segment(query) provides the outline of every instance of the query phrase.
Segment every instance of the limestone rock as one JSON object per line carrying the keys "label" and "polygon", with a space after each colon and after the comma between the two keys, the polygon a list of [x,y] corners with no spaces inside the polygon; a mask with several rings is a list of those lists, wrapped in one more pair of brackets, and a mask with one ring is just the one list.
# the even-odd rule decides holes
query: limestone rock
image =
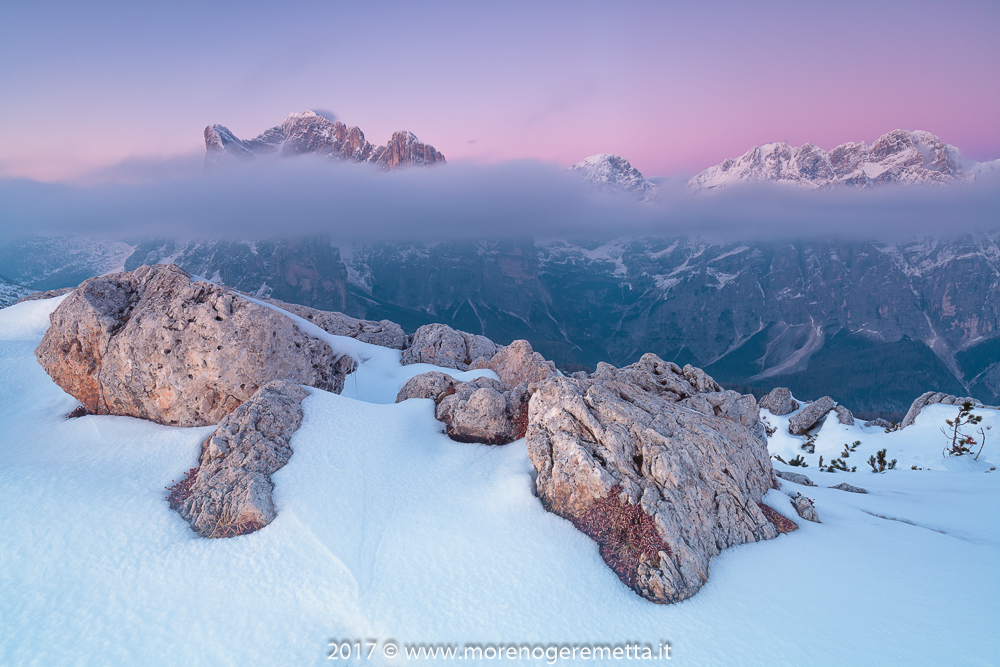
{"label": "limestone rock", "polygon": [[783,416],[795,411],[799,408],[798,402],[794,400],[789,389],[784,387],[776,387],[760,400],[760,409],[766,409],[776,416]]}
{"label": "limestone rock", "polygon": [[325,311],[301,305],[288,303],[272,298],[259,299],[312,322],[330,334],[350,337],[367,343],[400,350],[406,347],[407,337],[401,326],[388,320],[374,321],[357,319],[339,312]]}
{"label": "limestone rock", "polygon": [[525,340],[516,340],[497,352],[487,363],[487,367],[495,372],[503,383],[512,387],[540,382],[551,377],[557,376],[558,372],[553,362],[545,360],[540,353],[534,352],[529,342]]}
{"label": "limestone rock", "polygon": [[806,475],[787,471],[775,470],[775,473],[777,477],[794,483],[806,486],[818,486],[810,480]]}
{"label": "limestone rock", "polygon": [[467,383],[455,383],[453,392],[446,391],[441,396],[436,406],[435,417],[447,425],[446,432],[451,439],[462,442],[475,442],[497,445],[509,443],[523,436],[527,423],[527,402],[529,397],[524,387],[512,388],[491,378],[479,378]]}
{"label": "limestone rock", "polygon": [[893,424],[892,422],[883,418],[877,418],[870,421],[865,422],[864,425],[866,427],[870,427],[875,426],[883,428],[892,428]]}
{"label": "limestone rock", "polygon": [[429,324],[418,328],[409,347],[403,353],[401,363],[405,365],[416,363],[426,363],[465,371],[478,362],[477,367],[482,368],[498,352],[498,346],[486,337],[455,330],[445,324]]}
{"label": "limestone rock", "polygon": [[411,398],[429,398],[437,400],[447,391],[459,383],[452,377],[438,371],[431,371],[410,378],[397,395],[395,402],[398,403]]}
{"label": "limestone rock", "polygon": [[[597,541],[603,557],[623,581],[642,596],[659,603],[675,602],[693,596],[707,580],[711,558],[728,546],[776,537],[779,532],[758,504],[776,482],[765,443],[736,422],[684,408],[666,395],[679,395],[672,389],[649,391],[634,383],[615,380],[606,368],[603,379],[550,378],[539,386],[529,402],[528,452],[537,474],[536,489],[546,509],[566,518]],[[671,382],[675,381],[673,369],[666,366]],[[700,376],[691,374],[696,384]]]}
{"label": "limestone rock", "polygon": [[111,414],[138,417],[169,425],[194,426],[216,424],[267,383],[279,378],[339,393],[346,373],[354,367],[349,357],[338,357],[327,343],[303,334],[288,317],[267,307],[250,302],[223,288],[195,280],[174,265],[157,265],[86,280],[50,315],[51,325],[34,354],[56,383],[79,400],[91,414]]}
{"label": "limestone rock", "polygon": [[979,401],[971,397],[958,397],[940,392],[925,392],[912,403],[899,427],[901,429],[913,424],[916,418],[925,406],[936,404],[955,405],[960,406],[965,402],[969,402],[976,407],[986,407]]}
{"label": "limestone rock", "polygon": [[792,505],[800,517],[813,522],[821,523],[812,500],[797,493],[791,497]]}
{"label": "limestone rock", "polygon": [[249,399],[222,420],[215,431],[203,444],[199,467],[190,486],[190,493],[177,509],[197,533],[205,537],[229,537],[255,531],[271,522],[276,515],[272,498],[273,484],[269,476],[286,464],[292,454],[289,441],[302,422],[301,401],[309,394],[301,387],[286,381],[274,381],[263,386]]}
{"label": "limestone rock", "polygon": [[845,482],[831,487],[828,488],[836,489],[848,492],[864,494],[868,493],[865,489],[851,485]]}
{"label": "limestone rock", "polygon": [[845,407],[841,405],[837,405],[834,409],[839,422],[843,425],[854,425],[855,421],[851,412]]}
{"label": "limestone rock", "polygon": [[835,403],[830,396],[825,396],[807,405],[804,409],[789,420],[788,431],[794,435],[802,435],[812,428],[832,410],[835,408]]}
{"label": "limestone rock", "polygon": [[33,292],[18,299],[16,303],[19,303],[27,301],[54,298],[68,293],[76,289],[72,287],[66,287],[50,290]]}

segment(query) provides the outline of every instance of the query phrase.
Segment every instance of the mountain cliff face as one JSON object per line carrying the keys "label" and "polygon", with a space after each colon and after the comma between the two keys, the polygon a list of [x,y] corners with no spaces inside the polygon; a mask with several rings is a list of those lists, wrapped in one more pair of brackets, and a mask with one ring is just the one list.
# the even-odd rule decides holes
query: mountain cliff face
{"label": "mountain cliff face", "polygon": [[598,154],[589,157],[570,167],[569,170],[580,174],[598,189],[607,192],[628,194],[646,201],[658,199],[657,186],[648,180],[623,157],[612,154]]}
{"label": "mountain cliff face", "polygon": [[917,184],[946,184],[972,179],[977,171],[974,164],[966,171],[959,150],[929,132],[896,130],[882,136],[871,147],[864,143],[845,143],[828,152],[810,143],[795,148],[781,142],[755,146],[743,155],[709,168],[689,180],[689,187],[698,190],[710,190],[738,183],[757,182],[772,182],[792,184],[812,188],[842,186],[865,187],[894,183]]}
{"label": "mountain cliff face", "polygon": [[823,243],[710,243],[690,238],[617,239],[605,242],[519,240],[422,243],[378,243],[338,247],[325,237],[278,241],[149,241],[138,244],[124,268],[168,260],[211,280],[245,291],[370,319],[391,319],[409,330],[437,321],[505,343],[522,337],[566,371],[593,367],[601,360],[624,366],[651,350],[665,359],[702,366],[720,381],[760,390],[789,385],[800,398],[815,398],[828,393],[860,414],[900,417],[913,398],[929,389],[974,396],[990,404],[1000,400],[1000,233],[944,241]]}
{"label": "mountain cliff face", "polygon": [[361,163],[370,163],[385,171],[409,165],[428,165],[445,162],[444,156],[432,146],[420,142],[411,132],[396,131],[386,146],[374,146],[366,140],[361,130],[357,126],[348,127],[342,122],[329,120],[310,111],[303,113],[292,113],[282,123],[249,140],[240,140],[227,128],[221,125],[212,125],[205,128],[206,160],[207,164],[218,164],[229,159],[250,160],[263,155],[276,154],[284,157],[306,154]]}

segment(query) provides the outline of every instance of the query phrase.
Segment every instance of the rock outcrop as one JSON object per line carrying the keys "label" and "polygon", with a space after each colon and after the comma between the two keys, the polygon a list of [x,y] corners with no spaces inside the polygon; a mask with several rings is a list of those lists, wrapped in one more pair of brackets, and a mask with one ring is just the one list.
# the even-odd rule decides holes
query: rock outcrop
{"label": "rock outcrop", "polygon": [[[776,537],[780,533],[759,503],[776,482],[765,443],[737,422],[688,409],[677,402],[685,390],[672,366],[649,359],[643,367],[666,372],[644,376],[641,372],[612,373],[610,368],[600,369],[591,379],[552,378],[542,383],[529,401],[528,453],[537,473],[536,490],[546,509],[566,518],[600,544],[602,557],[622,580],[642,596],[659,603],[675,602],[693,596],[708,579],[710,559],[728,546]],[[693,386],[713,387],[704,376],[680,373],[694,380]],[[631,374],[647,385],[649,389],[625,379]]]}
{"label": "rock outcrop", "polygon": [[776,387],[760,400],[760,409],[766,409],[776,416],[783,416],[795,411],[799,408],[799,403],[795,401],[789,389],[784,387]]}
{"label": "rock outcrop", "polygon": [[263,298],[259,300],[269,303],[311,322],[330,334],[351,337],[363,342],[399,350],[405,349],[407,342],[407,337],[401,326],[388,320],[374,321],[354,318],[339,312],[325,311],[301,305],[288,303],[272,298]]}
{"label": "rock outcrop", "polygon": [[215,431],[203,444],[199,464],[177,509],[197,533],[205,537],[230,537],[255,531],[271,523],[276,514],[272,498],[273,484],[269,476],[286,464],[292,454],[290,439],[300,425],[303,417],[301,402],[308,394],[301,386],[285,381],[274,381],[263,386],[249,399],[222,420]]}
{"label": "rock outcrop", "polygon": [[173,265],[157,265],[86,280],[51,313],[51,325],[34,354],[56,383],[79,400],[89,413],[133,416],[175,426],[200,426],[216,424],[270,381],[281,379],[339,393],[354,362],[347,356],[339,357],[327,343],[306,335],[287,317],[270,308],[252,303],[218,286],[193,280],[189,274]]}
{"label": "rock outcrop", "polygon": [[492,341],[484,336],[458,331],[446,325],[436,323],[421,326],[414,334],[409,347],[404,351],[401,361],[403,365],[418,363],[426,363],[464,371],[473,368],[484,368],[498,351],[498,346]]}
{"label": "rock outcrop", "polygon": [[837,405],[834,409],[839,422],[843,425],[854,425],[855,421],[852,413],[845,407],[841,405]]}
{"label": "rock outcrop", "polygon": [[789,433],[795,435],[803,435],[821,421],[830,411],[834,410],[836,404],[830,396],[825,396],[809,404],[800,412],[792,417],[789,421],[788,428]]}
{"label": "rock outcrop", "polygon": [[525,340],[515,340],[505,347],[500,348],[487,363],[486,367],[496,372],[501,382],[512,387],[540,382],[549,378],[557,376],[558,372],[553,362],[544,359],[541,354],[534,352],[529,342]]}
{"label": "rock outcrop", "polygon": [[864,494],[869,493],[864,488],[858,487],[845,482],[843,483],[829,487],[830,488],[844,491],[853,493]]}
{"label": "rock outcrop", "polygon": [[776,470],[775,473],[778,478],[798,484],[806,486],[818,486],[809,478],[803,474],[786,471]]}
{"label": "rock outcrop", "polygon": [[982,402],[971,397],[960,397],[940,392],[926,392],[913,401],[904,418],[898,427],[901,429],[912,425],[924,407],[935,404],[953,405],[960,406],[969,401],[974,407],[992,407],[990,406],[984,406]]}
{"label": "rock outcrop", "polygon": [[811,522],[820,523],[819,517],[812,500],[796,492],[791,498],[792,505],[800,517]]}

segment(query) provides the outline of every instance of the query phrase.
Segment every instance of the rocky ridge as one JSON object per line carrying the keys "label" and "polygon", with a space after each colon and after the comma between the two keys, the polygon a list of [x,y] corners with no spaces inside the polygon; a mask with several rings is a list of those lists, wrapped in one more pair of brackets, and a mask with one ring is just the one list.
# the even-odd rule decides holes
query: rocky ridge
{"label": "rocky ridge", "polygon": [[959,150],[929,132],[897,129],[881,136],[870,146],[863,142],[845,143],[828,152],[810,143],[797,147],[778,142],[755,146],[740,157],[732,158],[705,170],[689,180],[689,187],[696,190],[713,190],[739,183],[770,182],[813,188],[825,188],[841,186],[866,187],[888,184],[946,184],[971,180],[979,170],[973,164],[966,170]]}
{"label": "rocky ridge", "polygon": [[381,170],[387,171],[409,165],[429,165],[446,162],[444,156],[431,145],[421,143],[413,133],[406,131],[396,131],[385,146],[374,146],[366,140],[362,131],[356,126],[349,127],[339,121],[332,121],[311,111],[292,113],[279,125],[271,128],[253,139],[241,140],[224,126],[215,124],[205,127],[206,163],[212,165],[221,163],[228,159],[247,161],[266,155],[274,154],[287,157],[295,155],[310,154],[331,159],[372,164]]}

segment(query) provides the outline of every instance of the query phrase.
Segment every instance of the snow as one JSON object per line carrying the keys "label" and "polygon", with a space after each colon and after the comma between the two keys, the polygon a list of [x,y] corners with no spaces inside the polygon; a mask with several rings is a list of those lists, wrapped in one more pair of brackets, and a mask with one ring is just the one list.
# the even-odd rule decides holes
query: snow
{"label": "snow", "polygon": [[[383,403],[411,369],[392,369],[396,352],[338,341],[362,361],[354,394],[335,395],[311,389],[289,463],[273,476],[278,519],[258,533],[228,540],[199,539],[165,502],[163,488],[195,464],[201,443],[213,428],[170,428],[131,418],[100,416],[63,419],[77,403],[51,382],[31,355],[58,300],[23,303],[0,311],[0,615],[0,664],[320,665],[332,639],[411,642],[646,643],[671,642],[673,663],[684,665],[996,664],[1000,543],[997,476],[978,465],[955,471],[944,461],[934,470],[830,475],[796,467],[821,486],[781,485],[814,498],[823,524],[797,520],[783,492],[771,491],[766,501],[801,525],[793,534],[728,550],[713,561],[711,579],[695,597],[678,605],[655,606],[626,589],[601,561],[594,543],[543,508],[532,494],[532,470],[523,440],[501,447],[454,443],[443,434],[429,400]],[[930,436],[939,416],[930,411],[911,428],[888,436],[863,427],[845,430],[824,426],[817,441],[822,448],[848,438],[864,438],[866,450],[891,442],[890,456],[933,464]],[[380,644],[372,659],[347,664],[394,665],[418,662],[383,658]],[[870,492],[861,496],[826,488],[845,480]],[[772,448],[791,448],[794,442],[776,437]],[[995,462],[997,442],[981,458]]]}

